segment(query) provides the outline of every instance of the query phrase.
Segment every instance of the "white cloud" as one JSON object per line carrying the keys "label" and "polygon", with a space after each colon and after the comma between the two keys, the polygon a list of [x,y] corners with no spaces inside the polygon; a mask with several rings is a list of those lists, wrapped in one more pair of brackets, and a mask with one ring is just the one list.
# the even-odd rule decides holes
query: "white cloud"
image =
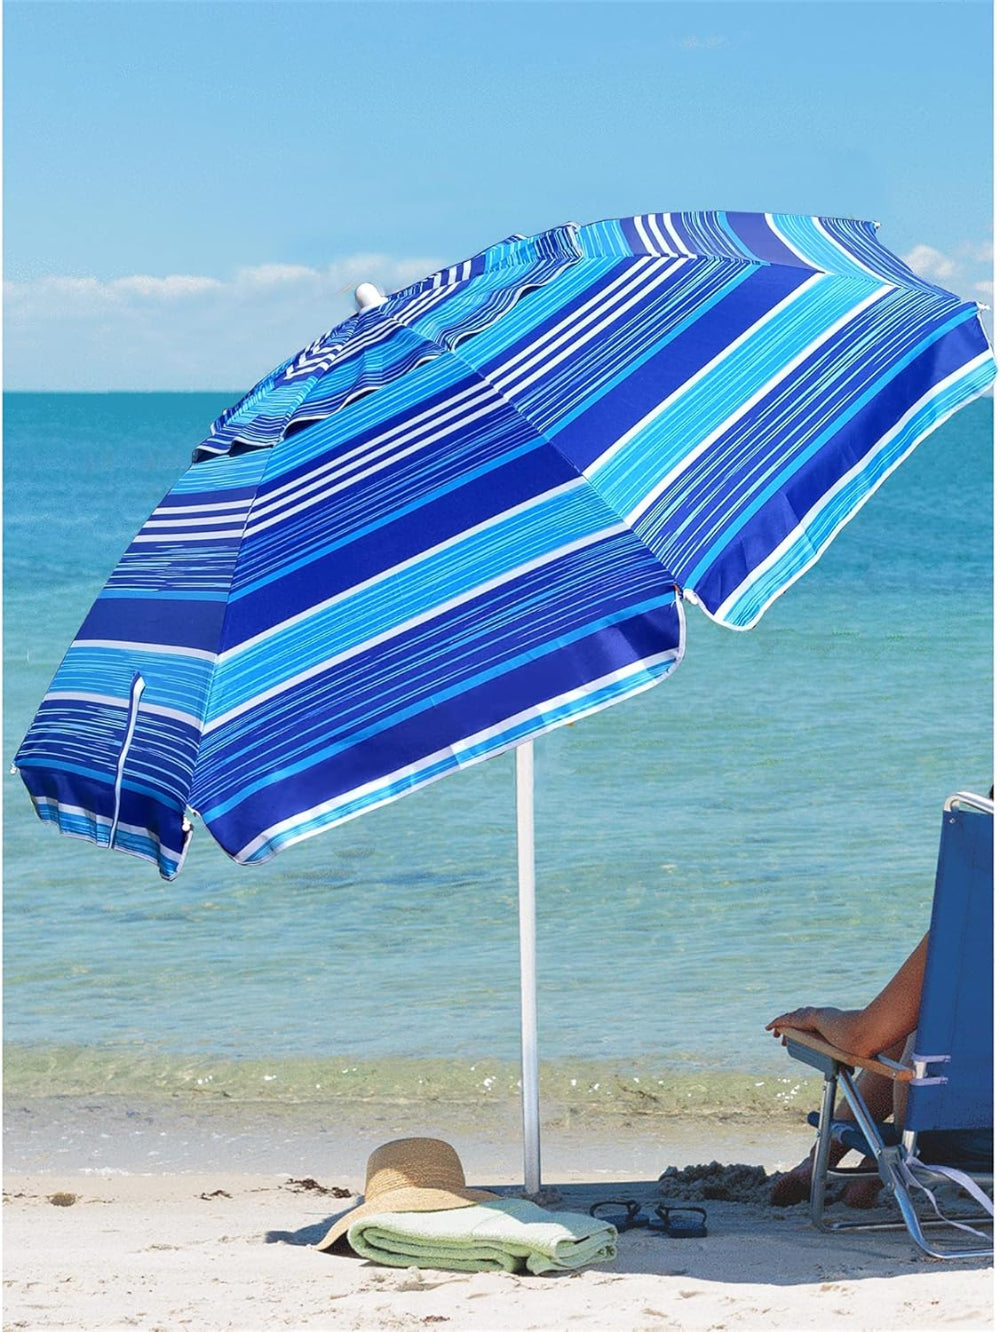
{"label": "white cloud", "polygon": [[[992,278],[993,246],[991,241],[965,241],[955,247],[953,253],[947,254],[927,244],[919,244],[902,257],[915,272],[933,282],[940,284],[964,299],[976,301],[991,306],[993,302],[993,282]],[[993,322],[992,310],[984,313],[984,325],[992,342]]]}
{"label": "white cloud", "polygon": [[[192,274],[155,275],[137,274],[102,280],[94,277],[54,276],[5,283],[5,380],[8,389],[65,390],[198,389],[244,391],[276,365],[353,312],[352,288],[368,280],[387,292],[400,288],[443,266],[435,257],[396,258],[379,253],[354,254],[324,268],[274,262],[240,269],[228,279]],[[914,270],[963,296],[992,304],[991,244],[969,241],[947,254],[928,244],[919,244],[903,257]]]}
{"label": "white cloud", "polygon": [[135,275],[114,280],[106,285],[108,294],[111,299],[134,296],[163,300],[171,300],[219,290],[223,284],[213,278],[182,275],[173,275],[162,278],[145,275]]}
{"label": "white cloud", "polygon": [[354,310],[353,288],[362,281],[372,281],[384,291],[396,290],[443,266],[435,257],[396,258],[381,254],[356,254],[321,269],[299,265],[274,263],[240,269],[229,279],[187,274],[160,276],[137,274],[103,280],[92,277],[53,276],[5,283],[5,382],[8,389],[68,390],[187,389],[247,389],[272,367],[348,316]]}
{"label": "white cloud", "polygon": [[919,244],[906,254],[902,256],[905,263],[917,274],[933,282],[943,282],[954,277],[958,270],[956,261],[930,245]]}
{"label": "white cloud", "polygon": [[716,49],[726,44],[726,38],[715,33],[705,37],[693,34],[681,38],[678,43],[682,49],[693,50]]}
{"label": "white cloud", "polygon": [[992,241],[987,241],[976,244],[969,244],[964,251],[974,263],[993,265],[994,249]]}
{"label": "white cloud", "polygon": [[237,278],[237,284],[250,287],[259,286],[271,286],[304,282],[314,283],[318,280],[322,280],[322,274],[306,266],[285,264],[266,264],[255,267],[240,269]]}

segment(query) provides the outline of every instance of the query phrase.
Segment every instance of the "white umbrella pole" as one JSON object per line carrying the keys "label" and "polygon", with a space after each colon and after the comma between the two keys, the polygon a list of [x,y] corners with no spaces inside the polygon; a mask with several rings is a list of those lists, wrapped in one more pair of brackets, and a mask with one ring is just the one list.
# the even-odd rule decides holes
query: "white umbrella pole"
{"label": "white umbrella pole", "polygon": [[539,1193],[541,1187],[536,984],[536,934],[533,776],[533,743],[530,739],[516,748],[516,796],[519,904],[521,994],[522,1096],[525,1191],[530,1195]]}

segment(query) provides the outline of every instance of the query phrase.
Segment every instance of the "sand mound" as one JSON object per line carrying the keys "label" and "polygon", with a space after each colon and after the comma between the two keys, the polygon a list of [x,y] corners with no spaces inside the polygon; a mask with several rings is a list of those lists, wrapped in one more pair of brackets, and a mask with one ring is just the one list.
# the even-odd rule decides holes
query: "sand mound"
{"label": "sand mound", "polygon": [[768,1175],[762,1166],[752,1166],[744,1164],[724,1164],[714,1161],[708,1164],[699,1164],[681,1168],[669,1167],[659,1176],[659,1190],[670,1200],[686,1201],[717,1200],[768,1206],[771,1187],[777,1175]]}

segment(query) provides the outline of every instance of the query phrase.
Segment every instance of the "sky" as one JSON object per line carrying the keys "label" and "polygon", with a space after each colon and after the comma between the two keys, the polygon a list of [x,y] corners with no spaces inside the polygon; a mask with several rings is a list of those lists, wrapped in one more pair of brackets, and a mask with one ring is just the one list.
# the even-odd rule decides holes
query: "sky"
{"label": "sky", "polygon": [[799,212],[878,219],[881,240],[922,272],[969,299],[992,302],[992,32],[989,0],[788,0],[784,3],[650,0],[278,0],[8,0],[4,7],[4,159],[5,387],[10,390],[245,390],[276,364],[351,313],[353,286],[366,279],[390,291],[509,235],[641,212],[705,208]]}

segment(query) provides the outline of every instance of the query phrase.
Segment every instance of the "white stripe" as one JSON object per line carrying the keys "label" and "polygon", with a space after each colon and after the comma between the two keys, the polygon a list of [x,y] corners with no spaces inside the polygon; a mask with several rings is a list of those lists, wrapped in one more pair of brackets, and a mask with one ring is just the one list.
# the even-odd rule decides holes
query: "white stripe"
{"label": "white stripe", "polygon": [[682,243],[679,233],[676,230],[669,214],[662,214],[663,226],[670,238],[670,242],[682,256],[695,257],[693,253]]}
{"label": "white stripe", "polygon": [[212,662],[216,662],[216,654],[210,651],[182,646],[137,642],[122,640],[90,640],[76,639],[69,650],[80,649],[106,649],[118,651],[134,651],[168,655],[175,655]]}
{"label": "white stripe", "polygon": [[194,505],[179,505],[175,506],[161,505],[152,511],[151,518],[159,517],[163,518],[178,514],[182,515],[226,511],[234,518],[238,518],[250,508],[253,502],[252,498],[238,501],[223,501]]}
{"label": "white stripe", "polygon": [[[220,523],[220,516],[200,517],[175,517],[171,515],[156,516],[158,511],[154,511],[144,526],[143,531],[153,528],[162,529],[168,528],[182,531],[197,527],[216,526]],[[243,522],[249,510],[249,505],[243,514],[230,514],[222,521],[235,522]]]}
{"label": "white stripe", "polygon": [[[320,465],[302,476],[274,488],[258,506],[254,514],[255,521],[274,512],[286,498],[297,500],[312,490],[324,485],[331,479],[343,476],[412,439],[419,439],[422,430],[450,421],[456,416],[464,417],[480,399],[495,402],[486,384],[477,383],[470,388],[463,389],[448,399],[446,405],[429,408],[408,418],[403,429],[384,430],[371,439]],[[295,441],[291,446],[286,446],[284,451],[290,453]]]}
{"label": "white stripe", "polygon": [[191,544],[196,542],[229,540],[242,537],[244,531],[243,527],[212,531],[203,531],[191,532],[185,529],[165,530],[147,534],[145,528],[133,540],[133,544],[162,543],[174,539]]}
{"label": "white stripe", "polygon": [[108,817],[82,807],[61,802],[55,798],[44,796],[37,796],[33,798],[35,804],[50,809],[63,812],[71,816],[84,818],[97,825],[106,827],[110,826],[111,821]]}
{"label": "white stripe", "polygon": [[[416,777],[452,753],[468,752],[508,729],[547,712],[557,710],[608,686],[671,660],[680,661],[682,649],[660,653],[533,706],[506,720],[398,770],[285,819],[263,831],[241,849],[233,858],[243,863],[277,835],[329,812],[339,805],[359,799],[412,776]],[[576,722],[620,700],[616,698],[595,703],[532,733],[535,738],[570,722]],[[330,825],[324,824],[282,841],[282,849],[327,830]],[[337,821],[346,822],[394,800],[397,795],[388,794],[383,798]],[[489,750],[480,756],[466,760],[462,766],[470,767],[520,743],[520,739],[510,741],[499,750]],[[646,681],[633,691],[633,696],[659,683],[666,676]],[[448,776],[452,769],[447,769],[438,776]]]}
{"label": "white stripe", "polygon": [[[428,312],[452,298],[453,294],[450,289],[442,286],[430,286],[420,293],[411,297],[404,307],[390,316],[383,315],[383,318],[392,318],[394,322],[409,327],[418,319],[425,317]],[[427,336],[421,333],[420,336]]]}
{"label": "white stripe", "polygon": [[403,634],[522,576],[568,555],[626,530],[623,524],[617,523],[547,552],[447,600],[436,604],[420,614],[398,623],[387,630],[308,668],[243,702],[221,715],[206,722],[203,734],[208,735],[254,708],[366,651]]}
{"label": "white stripe", "polygon": [[[253,536],[278,524],[283,524],[294,515],[307,511],[319,503],[396,464],[401,460],[428,447],[453,433],[456,424],[449,420],[444,428],[433,431],[404,449],[398,449],[371,465],[354,471],[344,479],[317,490],[315,483],[309,487],[311,494],[297,504],[286,505],[274,512],[277,506],[261,505],[260,514],[271,512],[273,516],[249,524],[246,529],[247,536]],[[466,411],[461,414],[462,425],[488,418],[507,405],[494,398],[478,411]],[[391,445],[380,451],[386,454]]]}
{"label": "white stripe", "polygon": [[[905,427],[907,422],[941,392],[992,358],[990,352],[985,351],[932,388],[906,412],[838,482],[820,498],[780,544],[758,565],[745,578],[714,613],[703,607],[710,618],[738,631],[752,628],[776,598],[781,594],[816,562],[836,535],[857,512],[860,505],[854,506],[833,528],[821,546],[790,581],[770,596],[750,623],[738,626],[729,624],[725,618],[734,606],[767,571],[787,553],[788,549],[803,537],[809,525],[843,488],[849,484],[884,446]],[[934,421],[879,478],[863,498],[864,503],[912,452],[924,438],[969,401],[963,399]]]}
{"label": "white stripe", "polygon": [[[782,365],[781,369],[762,386],[684,456],[680,462],[660,479],[626,517],[628,524],[634,524],[696,459],[700,456],[737,421],[743,418],[769,393],[784,380],[803,362],[835,334],[892,289],[884,285],[862,301],[828,327],[807,346]],[[707,365],[706,370],[723,360],[745,339],[744,335]],[[812,285],[813,281],[824,281],[828,275],[819,273],[815,279],[810,279],[806,286]],[[648,419],[655,417],[661,409],[656,409]],[[667,403],[678,395],[673,393]],[[781,305],[789,303],[789,297]]]}
{"label": "white stripe", "polygon": [[409,328],[417,318],[422,318],[431,310],[452,298],[453,294],[448,288],[432,286],[412,297],[400,312],[396,312],[390,317]]}
{"label": "white stripe", "polygon": [[671,227],[668,233],[669,222],[664,215],[649,215],[649,227],[661,248],[660,252],[665,251],[688,258],[689,253],[685,247],[679,244],[679,239]]}
{"label": "white stripe", "polygon": [[668,239],[664,233],[660,228],[657,215],[651,214],[647,218],[649,231],[654,238],[657,246],[657,253],[663,256],[664,251],[674,252],[676,248]]}
{"label": "white stripe", "polygon": [[[495,382],[505,393],[514,388],[520,391],[550,372],[554,366],[577,354],[580,348],[592,342],[657,287],[661,286],[684,264],[685,260],[660,258],[651,259],[650,268],[654,265],[658,271],[627,300],[610,302],[605,306],[611,310],[604,318],[581,331],[578,325],[572,326],[559,338],[546,338],[527,350],[534,352],[528,365],[537,364],[538,368],[531,374],[522,373],[526,366],[513,376],[505,366],[504,374],[496,376]],[[560,343],[566,343],[556,356],[552,350]],[[644,268],[642,276],[646,276],[650,269]],[[566,342],[575,335],[575,340]]]}
{"label": "white stripe", "polygon": [[[122,697],[84,691],[57,690],[48,692],[45,697],[45,702],[80,702],[126,708],[129,700]],[[176,709],[154,704],[146,704],[143,709],[144,714],[160,716],[181,722],[198,731],[201,727],[201,720],[192,714]]]}
{"label": "white stripe", "polygon": [[646,253],[651,256],[658,253],[653,242],[647,232],[645,224],[644,216],[636,215],[633,219],[634,224],[642,242],[646,247]]}
{"label": "white stripe", "polygon": [[453,548],[508,519],[528,512],[537,507],[587,484],[582,477],[576,477],[562,485],[535,496],[461,531],[431,547],[421,551],[400,563],[380,571],[362,582],[353,585],[264,630],[221,653],[218,658],[219,664],[227,663],[259,644],[371,588]]}
{"label": "white stripe", "polygon": [[[659,284],[679,267],[679,260],[668,260],[661,256],[644,256],[650,263],[637,263],[618,276],[582,305],[570,311],[555,326],[504,363],[503,370],[495,376],[495,383],[505,386],[515,382],[524,371],[572,336],[582,334],[584,324],[590,324],[608,311],[624,310],[628,308],[649,289]],[[634,300],[626,302],[623,298],[631,294]],[[585,342],[587,338],[579,337],[579,344]]]}

